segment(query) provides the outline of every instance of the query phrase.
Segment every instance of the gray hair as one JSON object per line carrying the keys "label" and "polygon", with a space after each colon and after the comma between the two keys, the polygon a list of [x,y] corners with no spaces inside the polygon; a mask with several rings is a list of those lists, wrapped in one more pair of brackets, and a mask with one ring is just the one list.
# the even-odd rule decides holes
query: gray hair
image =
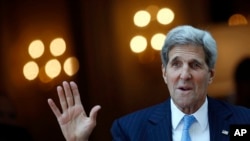
{"label": "gray hair", "polygon": [[205,53],[205,61],[209,68],[209,69],[213,69],[214,68],[217,57],[217,50],[216,43],[214,39],[209,32],[208,32],[204,30],[198,29],[188,25],[182,25],[184,26],[179,26],[171,30],[167,35],[163,46],[161,52],[161,59],[164,66],[167,66],[169,59],[169,51],[174,47],[180,45],[194,45],[198,47],[202,47]]}

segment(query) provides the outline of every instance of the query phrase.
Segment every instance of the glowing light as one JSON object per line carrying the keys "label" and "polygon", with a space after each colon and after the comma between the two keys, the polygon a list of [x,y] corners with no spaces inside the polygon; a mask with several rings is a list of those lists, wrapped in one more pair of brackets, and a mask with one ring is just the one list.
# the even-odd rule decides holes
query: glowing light
{"label": "glowing light", "polygon": [[30,56],[34,59],[38,58],[42,56],[44,52],[44,45],[42,41],[40,40],[35,40],[31,42],[28,48],[28,52]]}
{"label": "glowing light", "polygon": [[157,14],[157,21],[162,24],[166,25],[171,23],[174,19],[174,13],[171,9],[167,8],[163,8],[159,10]]}
{"label": "glowing light", "polygon": [[46,83],[50,82],[52,79],[46,74],[45,70],[45,66],[44,66],[40,68],[39,76],[38,76],[41,82]]}
{"label": "glowing light", "polygon": [[66,48],[66,44],[64,40],[65,39],[59,38],[57,38],[53,40],[52,41],[50,44],[50,51],[53,56],[60,56],[61,55],[65,52]]}
{"label": "glowing light", "polygon": [[151,45],[153,49],[157,50],[161,50],[164,43],[164,41],[166,37],[165,35],[161,33],[158,33],[154,35],[153,36],[151,39]]}
{"label": "glowing light", "polygon": [[147,41],[146,38],[140,35],[133,37],[130,42],[130,47],[133,52],[138,53],[142,52],[146,49],[147,45]]}
{"label": "glowing light", "polygon": [[228,22],[229,26],[231,26],[244,25],[248,24],[248,22],[246,18],[246,17],[241,14],[235,14],[230,17]]}
{"label": "glowing light", "polygon": [[75,57],[69,57],[69,59],[68,57],[64,63],[64,66],[63,67],[65,72],[68,76],[72,76],[78,72],[79,68],[79,63],[77,58]]}
{"label": "glowing light", "polygon": [[46,63],[45,67],[45,71],[48,77],[49,76],[50,78],[54,78],[56,77],[60,74],[61,70],[61,66],[60,62],[56,59],[52,59]]}
{"label": "glowing light", "polygon": [[151,15],[151,21],[152,21],[156,20],[156,16],[159,9],[159,7],[155,5],[151,5],[146,8],[146,9]]}
{"label": "glowing light", "polygon": [[149,13],[149,12],[142,10],[141,10],[137,12],[136,13],[134,16],[134,24],[139,27],[144,27],[148,25],[150,21],[151,17]]}
{"label": "glowing light", "polygon": [[24,77],[28,80],[33,80],[37,77],[39,72],[39,68],[37,64],[37,63],[34,62],[34,61],[30,61],[26,63],[23,68],[23,73]]}

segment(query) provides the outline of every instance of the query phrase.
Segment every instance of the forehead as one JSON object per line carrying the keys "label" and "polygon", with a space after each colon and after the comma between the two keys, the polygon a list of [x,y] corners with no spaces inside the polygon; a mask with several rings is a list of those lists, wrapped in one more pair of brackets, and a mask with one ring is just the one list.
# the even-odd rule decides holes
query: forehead
{"label": "forehead", "polygon": [[203,48],[198,46],[190,45],[179,45],[174,47],[170,50],[169,55],[169,59],[170,61],[175,58],[192,59],[203,60],[205,61],[205,54]]}

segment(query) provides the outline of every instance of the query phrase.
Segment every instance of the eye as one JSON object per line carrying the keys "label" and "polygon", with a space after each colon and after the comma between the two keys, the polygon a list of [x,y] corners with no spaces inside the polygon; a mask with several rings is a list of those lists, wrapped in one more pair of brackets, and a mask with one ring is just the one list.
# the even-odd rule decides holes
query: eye
{"label": "eye", "polygon": [[172,64],[173,67],[180,67],[181,66],[181,62],[179,61],[174,61]]}
{"label": "eye", "polygon": [[193,69],[197,69],[201,68],[201,64],[197,62],[193,62],[191,65],[191,66]]}

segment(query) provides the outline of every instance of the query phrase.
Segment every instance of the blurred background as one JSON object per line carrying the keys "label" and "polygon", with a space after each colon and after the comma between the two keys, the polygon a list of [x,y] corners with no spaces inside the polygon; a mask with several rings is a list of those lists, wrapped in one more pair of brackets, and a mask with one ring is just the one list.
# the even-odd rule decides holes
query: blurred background
{"label": "blurred background", "polygon": [[[169,97],[168,90],[162,79],[159,51],[166,34],[170,29],[178,25],[189,24],[210,31],[216,40],[219,53],[215,79],[209,88],[208,94],[212,97],[228,101],[235,104],[240,104],[237,99],[238,89],[235,79],[244,79],[244,87],[249,90],[249,72],[239,71],[242,76],[235,77],[236,69],[242,60],[250,56],[250,25],[250,4],[248,0],[153,0],[73,0],[0,0],[0,7],[0,85],[0,141],[8,141],[20,139],[30,141],[55,141],[64,140],[56,119],[47,103],[47,98],[52,98],[59,104],[56,89],[56,85],[61,85],[62,81],[76,81],[79,87],[83,104],[87,112],[96,104],[100,104],[102,108],[98,116],[98,124],[90,139],[96,141],[106,141],[111,140],[110,129],[113,120],[126,114],[155,104],[163,101]],[[246,68],[250,69],[248,64]]]}

